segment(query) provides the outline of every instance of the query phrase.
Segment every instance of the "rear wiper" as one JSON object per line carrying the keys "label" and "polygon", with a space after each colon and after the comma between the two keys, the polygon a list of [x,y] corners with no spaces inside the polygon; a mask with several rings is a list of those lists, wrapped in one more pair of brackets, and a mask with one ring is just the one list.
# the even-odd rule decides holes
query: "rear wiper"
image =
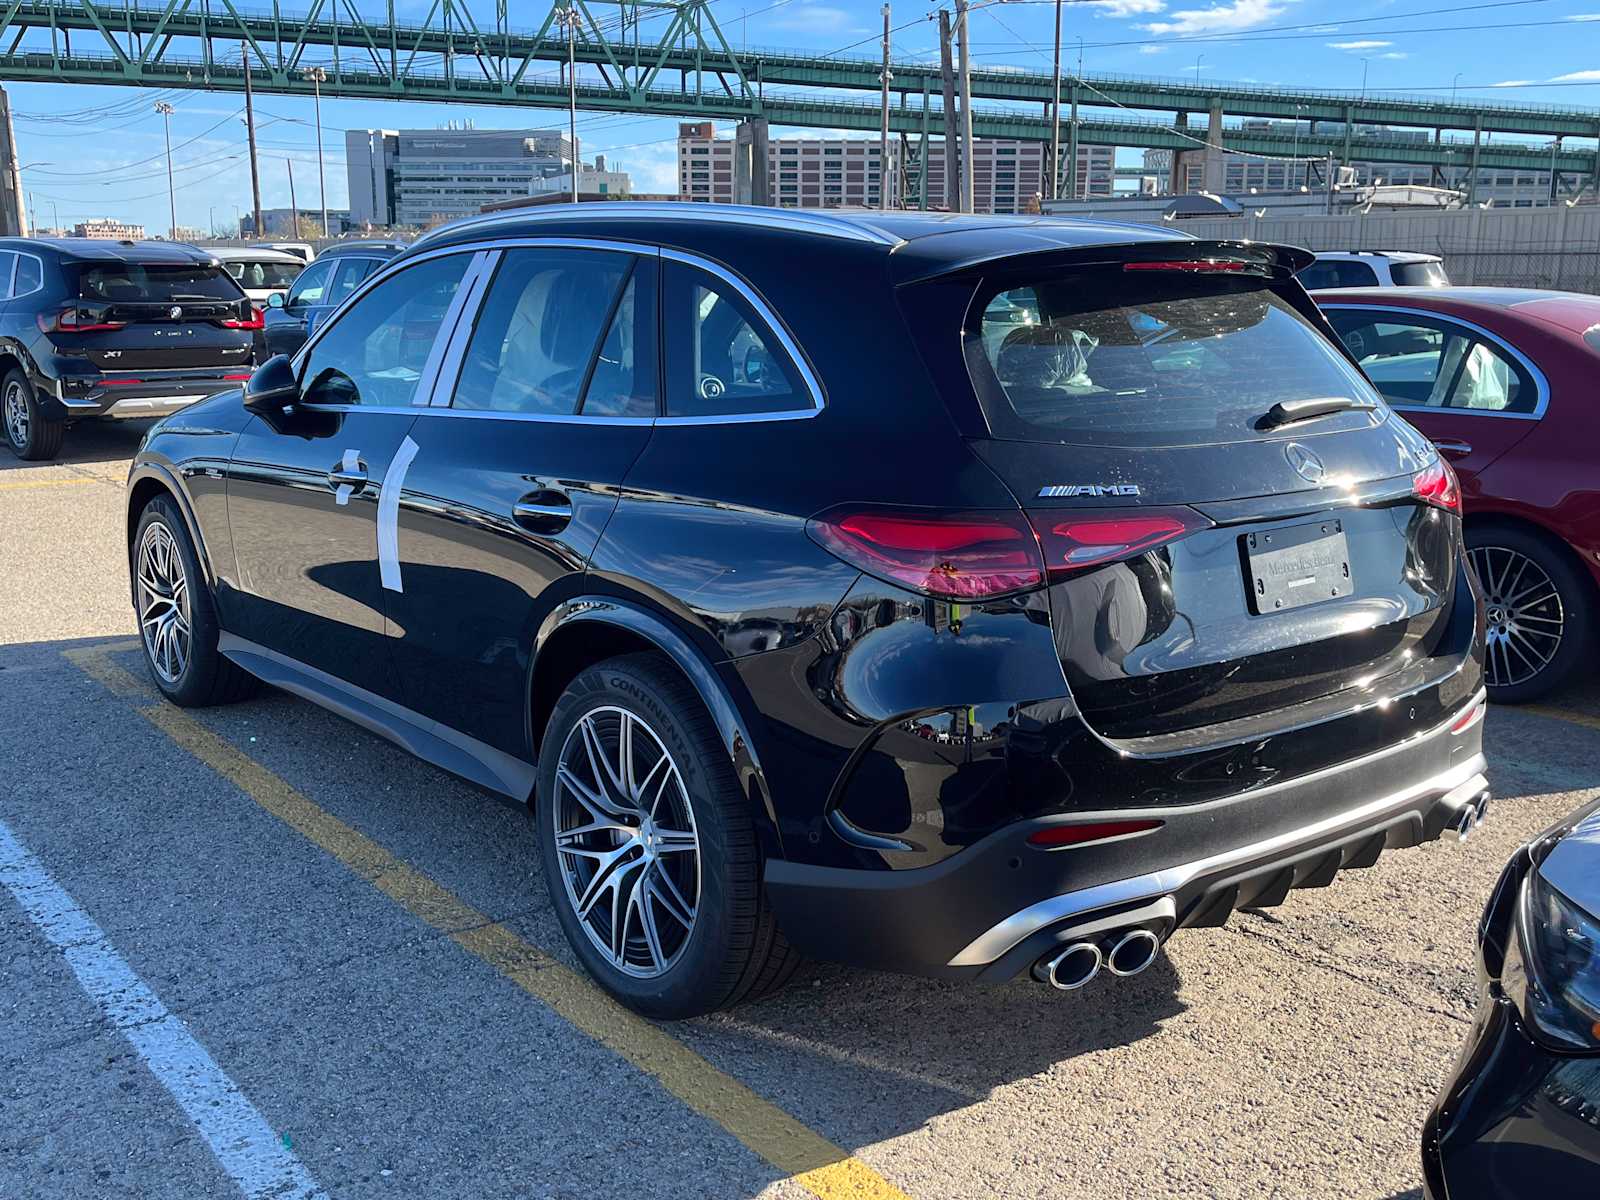
{"label": "rear wiper", "polygon": [[1270,429],[1346,411],[1376,411],[1377,406],[1349,397],[1332,396],[1292,400],[1275,403],[1260,420],[1259,428]]}

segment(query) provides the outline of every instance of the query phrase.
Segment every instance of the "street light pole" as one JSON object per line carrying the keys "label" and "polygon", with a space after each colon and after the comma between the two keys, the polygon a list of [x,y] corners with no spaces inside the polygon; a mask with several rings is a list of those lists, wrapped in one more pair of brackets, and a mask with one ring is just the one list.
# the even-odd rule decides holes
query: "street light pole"
{"label": "street light pole", "polygon": [[175,208],[175,192],[172,163],[170,137],[170,116],[176,111],[172,105],[164,101],[157,101],[153,109],[163,117],[167,173],[169,188],[169,214],[170,220],[169,237],[174,241],[178,241]]}
{"label": "street light pole", "polygon": [[960,104],[960,134],[962,163],[961,180],[961,211],[969,214],[974,211],[974,181],[975,157],[972,132],[970,58],[968,23],[968,0],[955,0],[957,35],[959,40],[958,85]]}
{"label": "street light pole", "polygon": [[879,209],[884,212],[890,207],[889,198],[892,175],[889,160],[889,114],[891,73],[890,68],[891,5],[885,2],[882,7],[883,28],[881,70],[881,104],[879,172]]}
{"label": "street light pole", "polygon": [[1046,192],[1047,199],[1059,198],[1061,174],[1060,108],[1062,79],[1061,66],[1061,51],[1062,0],[1056,0],[1054,18],[1053,90],[1051,103],[1052,119],[1052,135],[1050,161],[1051,167],[1051,177]]}
{"label": "street light pole", "polygon": [[327,81],[327,74],[321,66],[314,66],[303,71],[303,77],[313,83],[319,172],[319,194],[324,239],[331,238],[329,215],[326,201],[323,148],[323,132],[320,117],[320,84]]}
{"label": "street light pole", "polygon": [[560,11],[559,17],[567,32],[568,60],[569,121],[569,140],[571,151],[571,201],[576,204],[579,200],[579,160],[576,127],[575,39],[580,15],[570,4]]}
{"label": "street light pole", "polygon": [[1199,54],[1196,59],[1195,72],[1196,84],[1197,88],[1201,86],[1201,81],[1200,76],[1201,66],[1204,56],[1203,54]]}

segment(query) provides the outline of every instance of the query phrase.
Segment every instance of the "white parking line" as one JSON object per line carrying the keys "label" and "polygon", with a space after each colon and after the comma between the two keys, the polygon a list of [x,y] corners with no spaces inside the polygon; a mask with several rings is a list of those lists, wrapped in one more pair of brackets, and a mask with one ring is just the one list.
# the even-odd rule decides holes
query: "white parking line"
{"label": "white parking line", "polygon": [[113,948],[101,929],[48,874],[38,859],[18,842],[10,829],[0,821],[0,880],[47,939],[61,951],[82,987],[130,1043],[198,1129],[223,1168],[250,1200],[325,1200],[326,1195],[302,1162],[279,1141],[271,1126],[179,1020],[170,1013]]}

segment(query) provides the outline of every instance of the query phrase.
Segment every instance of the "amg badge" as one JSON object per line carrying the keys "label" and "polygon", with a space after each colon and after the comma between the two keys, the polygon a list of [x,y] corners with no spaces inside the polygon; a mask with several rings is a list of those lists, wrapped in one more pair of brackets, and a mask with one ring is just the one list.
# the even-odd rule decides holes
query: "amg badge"
{"label": "amg badge", "polygon": [[1038,497],[1076,497],[1137,496],[1142,495],[1139,486],[1131,484],[1101,485],[1048,485],[1041,488],[1038,493]]}

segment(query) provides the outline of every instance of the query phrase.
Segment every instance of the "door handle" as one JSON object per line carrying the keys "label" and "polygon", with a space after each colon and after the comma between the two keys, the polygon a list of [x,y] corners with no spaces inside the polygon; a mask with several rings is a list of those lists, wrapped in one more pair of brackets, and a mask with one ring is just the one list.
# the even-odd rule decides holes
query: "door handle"
{"label": "door handle", "polygon": [[358,450],[346,449],[339,464],[335,465],[328,473],[329,485],[334,488],[337,505],[346,505],[351,495],[362,490],[368,482],[368,473],[365,465],[360,459]]}
{"label": "door handle", "polygon": [[1472,446],[1464,441],[1452,439],[1433,439],[1435,447],[1441,452],[1456,455],[1465,455],[1472,453]]}
{"label": "door handle", "polygon": [[534,532],[548,534],[560,532],[572,519],[574,514],[570,498],[561,492],[546,490],[526,495],[515,502],[512,512],[513,518],[518,524]]}

